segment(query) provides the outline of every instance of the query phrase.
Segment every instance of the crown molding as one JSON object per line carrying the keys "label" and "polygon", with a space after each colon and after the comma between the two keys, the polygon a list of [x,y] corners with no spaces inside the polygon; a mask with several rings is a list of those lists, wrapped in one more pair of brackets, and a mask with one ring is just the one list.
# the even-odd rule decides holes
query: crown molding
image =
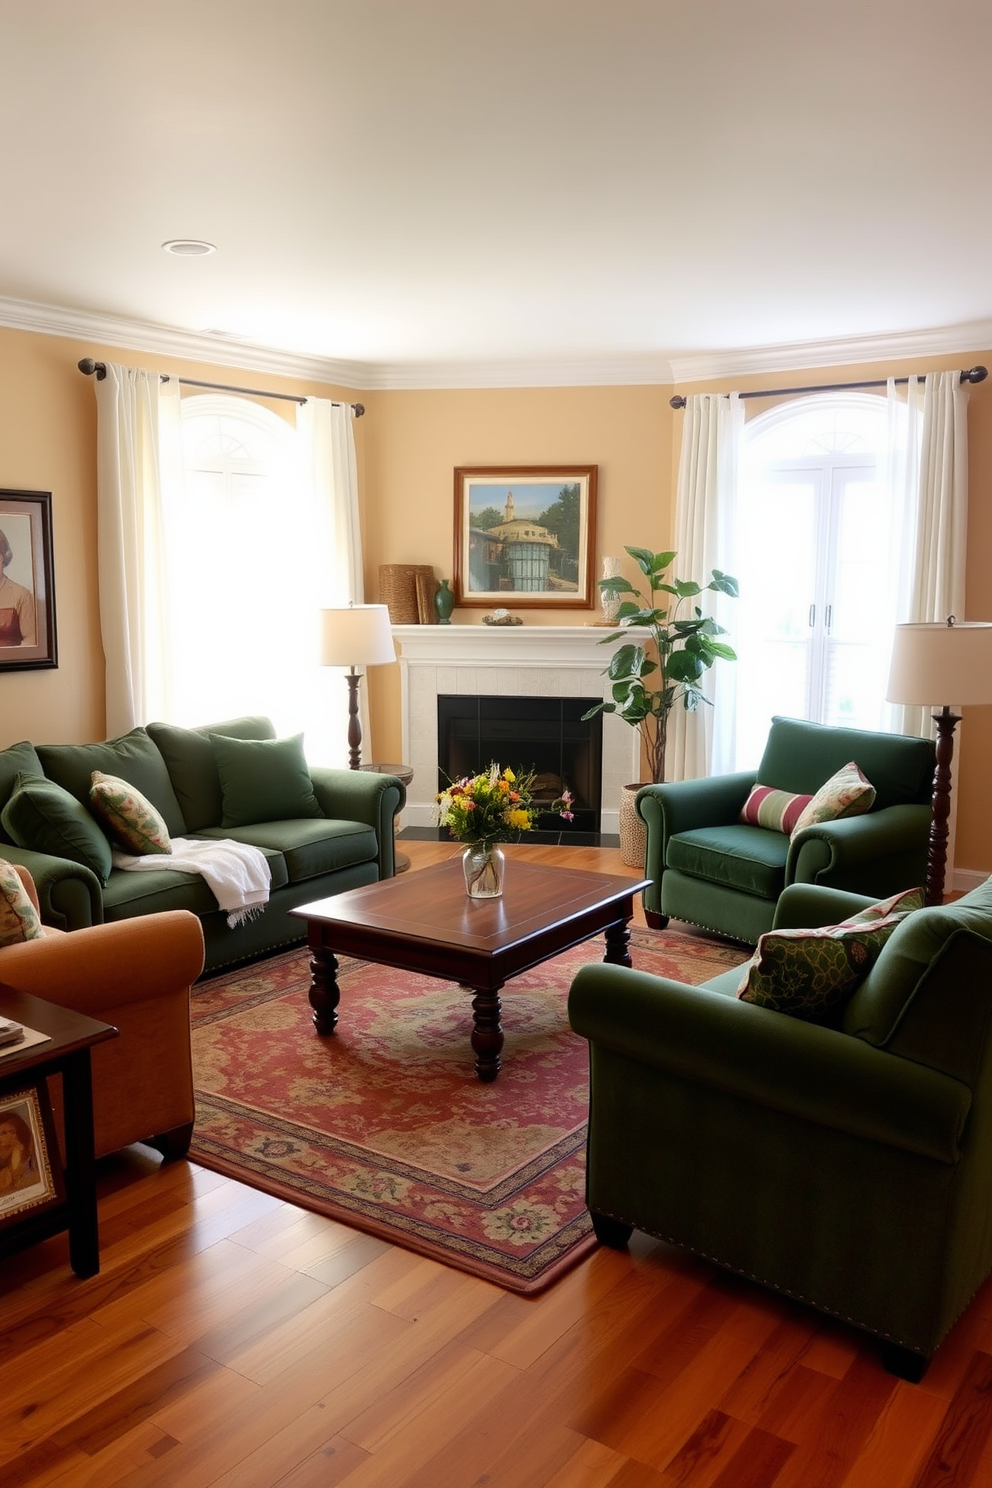
{"label": "crown molding", "polygon": [[362,385],[368,390],[536,388],[541,387],[636,385],[673,385],[672,365],[662,353],[633,353],[628,355],[544,358],[501,361],[383,363],[367,366],[368,380]]}
{"label": "crown molding", "polygon": [[101,314],[31,302],[0,298],[0,327],[93,342],[122,349],[180,357],[184,359],[361,390],[367,386],[368,369],[362,363],[341,362],[285,352],[226,337],[199,334],[157,324],[123,320]]}
{"label": "crown molding", "polygon": [[671,358],[674,382],[691,382],[769,372],[792,372],[834,366],[937,356],[963,352],[988,351],[992,346],[992,321],[984,320],[951,326],[878,335],[745,348]]}
{"label": "crown molding", "polygon": [[0,298],[0,327],[140,351],[362,391],[470,389],[645,385],[671,386],[678,383],[980,351],[992,350],[992,320],[915,331],[724,350],[669,358],[660,353],[490,361],[355,362],[295,354],[252,343],[41,303]]}

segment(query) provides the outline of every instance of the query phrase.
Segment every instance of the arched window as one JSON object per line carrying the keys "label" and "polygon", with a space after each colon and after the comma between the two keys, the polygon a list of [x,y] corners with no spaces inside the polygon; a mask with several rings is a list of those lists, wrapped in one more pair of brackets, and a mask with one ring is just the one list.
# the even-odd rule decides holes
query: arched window
{"label": "arched window", "polygon": [[170,719],[191,725],[247,714],[267,714],[281,735],[306,730],[308,751],[328,725],[325,701],[315,707],[315,680],[318,674],[315,530],[310,487],[300,477],[296,427],[266,408],[244,398],[210,394],[183,398],[181,413],[183,472],[166,510],[170,613]]}
{"label": "arched window", "polygon": [[888,478],[889,406],[883,397],[840,392],[798,400],[757,417],[746,427],[741,455],[735,561],[742,594],[734,618],[733,644],[738,651],[736,757],[739,768],[751,768],[759,760],[772,713],[868,729],[884,729],[894,726],[885,693],[893,630],[899,614],[901,573],[911,513],[900,510],[894,482]]}

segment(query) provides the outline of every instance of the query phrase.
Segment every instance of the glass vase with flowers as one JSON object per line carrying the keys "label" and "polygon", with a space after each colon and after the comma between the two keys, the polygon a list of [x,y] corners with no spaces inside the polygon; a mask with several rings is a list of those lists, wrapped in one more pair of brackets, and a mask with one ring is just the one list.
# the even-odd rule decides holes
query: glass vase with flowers
{"label": "glass vase with flowers", "polygon": [[533,796],[534,776],[492,763],[486,770],[451,783],[436,796],[437,822],[465,845],[462,861],[468,896],[475,898],[493,898],[502,895],[505,859],[499,843],[519,840],[522,835],[533,830],[537,816],[552,813],[572,821],[573,794],[565,788],[550,804],[536,803]]}

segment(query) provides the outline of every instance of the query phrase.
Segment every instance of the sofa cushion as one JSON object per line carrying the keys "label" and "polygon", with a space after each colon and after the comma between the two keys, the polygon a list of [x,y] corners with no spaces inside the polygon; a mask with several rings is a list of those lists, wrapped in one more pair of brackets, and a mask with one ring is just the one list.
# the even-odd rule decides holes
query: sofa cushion
{"label": "sofa cushion", "polygon": [[747,824],[781,832],[791,835],[799,816],[812,799],[810,794],[793,794],[757,783],[751,791],[741,813],[740,820]]}
{"label": "sofa cushion", "polygon": [[796,835],[807,826],[867,813],[875,801],[876,791],[855,761],[849,761],[818,788],[795,822],[792,835]]}
{"label": "sofa cushion", "polygon": [[669,839],[666,856],[666,867],[763,898],[776,900],[783,889],[789,838],[779,832],[737,823],[730,825],[695,829],[677,834]]}
{"label": "sofa cushion", "polygon": [[185,829],[182,813],[162,755],[144,728],[139,727],[118,738],[95,744],[55,746],[38,746],[37,752],[45,773],[83,803],[87,803],[93,770],[117,776],[138,789],[162,815],[171,836],[181,836]]}
{"label": "sofa cushion", "polygon": [[284,860],[288,881],[295,883],[338,870],[376,861],[378,852],[376,833],[372,827],[352,821],[323,818],[319,820],[281,820],[230,830],[219,828],[206,829],[196,836],[206,838],[231,838],[257,847],[267,853],[278,852]]}
{"label": "sofa cushion", "polygon": [[186,831],[192,833],[220,825],[223,810],[221,784],[210,736],[214,733],[237,739],[272,739],[276,733],[270,720],[261,716],[245,716],[216,724],[188,728],[157,722],[148,724],[147,732],[161,752],[183,815]]}
{"label": "sofa cushion", "polygon": [[0,859],[0,948],[42,937],[43,932],[38,914],[14,866],[6,860]]}
{"label": "sofa cushion", "polygon": [[303,751],[303,734],[281,739],[247,740],[212,733],[211,738],[222,791],[223,806],[221,828],[230,829],[277,820],[284,821],[323,817],[315,795]]}
{"label": "sofa cushion", "polygon": [[20,773],[43,777],[44,771],[33,744],[23,741],[0,751],[0,811],[13,792],[16,778]]}
{"label": "sofa cushion", "polygon": [[[162,856],[162,868],[139,872],[113,868],[103,894],[104,919],[113,920],[179,908],[188,909],[199,916],[221,913],[215,897],[202,876],[170,869],[167,857]],[[287,885],[288,877],[285,863],[279,852],[265,853],[271,876],[270,893]]]}
{"label": "sofa cushion", "polygon": [[923,908],[897,927],[867,977],[848,1004],[843,1021],[843,1030],[880,1048],[889,1042],[925,973],[953,935],[966,930],[992,940],[992,878],[960,899],[944,905]]}
{"label": "sofa cushion", "polygon": [[812,1022],[836,1025],[840,1014],[857,987],[867,975],[889,937],[907,915],[923,906],[922,890],[913,889],[869,907],[836,926],[802,929],[774,930],[761,936],[755,954],[739,981],[738,995],[742,1000]]}
{"label": "sofa cushion", "polygon": [[111,845],[97,821],[73,794],[55,782],[42,776],[20,774],[16,777],[14,791],[0,815],[5,830],[17,846],[78,862],[91,869],[105,886],[111,869]]}
{"label": "sofa cushion", "polygon": [[89,798],[91,811],[105,826],[113,839],[128,853],[139,855],[169,854],[172,850],[170,837],[164,820],[151,803],[135,788],[117,777],[94,770]]}

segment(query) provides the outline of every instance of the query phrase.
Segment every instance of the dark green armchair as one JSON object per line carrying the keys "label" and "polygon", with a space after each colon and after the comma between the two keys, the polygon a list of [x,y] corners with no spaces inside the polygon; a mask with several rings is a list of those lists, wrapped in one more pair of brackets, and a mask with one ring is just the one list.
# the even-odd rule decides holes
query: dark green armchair
{"label": "dark green armchair", "polygon": [[[887,1368],[907,1379],[919,1379],[934,1351],[992,1268],[992,879],[953,904],[916,910],[897,925],[835,1027],[811,1023],[735,998],[739,969],[696,988],[611,964],[587,965],[574,978],[569,997],[570,1022],[590,1044],[590,1114],[586,1197],[600,1241],[623,1246],[635,1226],[878,1336]],[[779,926],[832,925],[865,906],[865,898],[809,886],[794,886],[779,899]]]}
{"label": "dark green armchair", "polygon": [[[652,882],[643,899],[648,924],[660,929],[674,917],[752,945],[772,926],[778,896],[789,883],[818,883],[881,899],[925,880],[936,746],[931,740],[827,726],[774,716],[762,760],[756,771],[645,787],[637,794],[636,809],[646,824],[646,875]],[[855,760],[877,792],[869,813],[807,827],[794,837],[739,821],[742,809],[755,783],[796,794],[813,794],[850,760]]]}

